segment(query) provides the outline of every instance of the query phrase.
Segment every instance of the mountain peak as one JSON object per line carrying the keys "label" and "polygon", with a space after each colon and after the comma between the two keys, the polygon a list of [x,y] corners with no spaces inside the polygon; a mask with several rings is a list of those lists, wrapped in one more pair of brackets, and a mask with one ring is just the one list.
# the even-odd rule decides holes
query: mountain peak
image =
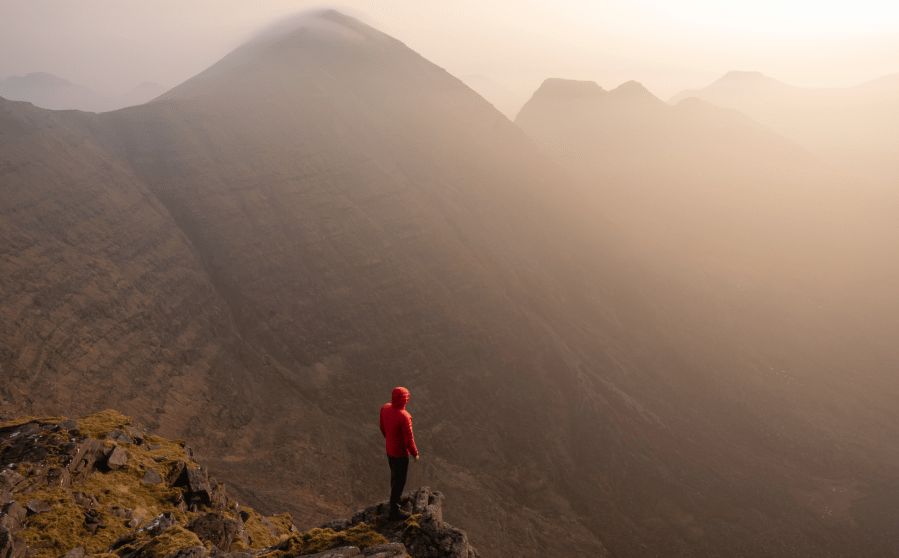
{"label": "mountain peak", "polygon": [[636,98],[656,97],[652,93],[645,88],[642,84],[634,80],[630,80],[620,85],[609,92],[615,95],[621,97]]}
{"label": "mountain peak", "polygon": [[717,81],[722,82],[754,82],[768,79],[765,75],[757,71],[730,71]]}
{"label": "mountain peak", "polygon": [[12,76],[5,80],[7,84],[19,87],[39,87],[49,88],[69,86],[73,84],[67,80],[52,74],[44,72],[34,72],[21,76]]}
{"label": "mountain peak", "polygon": [[319,10],[305,11],[287,17],[275,22],[264,28],[252,38],[250,42],[266,41],[288,35],[294,32],[304,29],[332,38],[354,41],[359,41],[370,38],[379,32],[357,19],[332,9]]}
{"label": "mountain peak", "polygon": [[598,98],[602,96],[606,93],[595,81],[582,81],[557,78],[549,78],[544,81],[540,87],[535,93],[535,97],[556,98],[572,99],[573,98]]}

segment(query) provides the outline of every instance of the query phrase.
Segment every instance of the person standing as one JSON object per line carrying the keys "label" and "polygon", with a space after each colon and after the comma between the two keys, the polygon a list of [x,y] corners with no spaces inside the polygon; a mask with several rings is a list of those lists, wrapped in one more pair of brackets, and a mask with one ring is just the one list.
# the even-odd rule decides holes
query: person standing
{"label": "person standing", "polygon": [[406,482],[410,453],[416,463],[419,459],[419,453],[415,445],[413,433],[411,416],[405,409],[409,399],[409,391],[403,387],[396,387],[392,393],[392,402],[381,407],[380,414],[380,429],[386,440],[386,449],[390,470],[390,480],[389,521],[396,521],[403,520],[409,517],[410,513],[402,512],[399,508],[399,502]]}

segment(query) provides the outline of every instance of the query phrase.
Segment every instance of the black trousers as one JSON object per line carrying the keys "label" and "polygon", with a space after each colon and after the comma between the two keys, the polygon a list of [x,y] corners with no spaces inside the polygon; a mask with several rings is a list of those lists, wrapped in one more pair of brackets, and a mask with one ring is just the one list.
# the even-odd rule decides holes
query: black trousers
{"label": "black trousers", "polygon": [[400,501],[406,482],[409,463],[409,456],[401,457],[394,457],[387,454],[390,468],[390,485],[391,487],[389,508],[391,514],[398,510]]}

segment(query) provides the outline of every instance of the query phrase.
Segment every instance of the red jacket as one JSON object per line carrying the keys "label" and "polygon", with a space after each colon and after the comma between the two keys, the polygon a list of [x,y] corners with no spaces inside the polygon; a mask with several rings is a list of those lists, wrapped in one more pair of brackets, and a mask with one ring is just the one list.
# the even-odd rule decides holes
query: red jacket
{"label": "red jacket", "polygon": [[402,387],[398,387],[393,390],[392,397],[392,403],[385,404],[380,411],[380,428],[386,439],[386,450],[389,455],[395,457],[404,457],[408,455],[418,455],[413,436],[411,415],[404,409],[409,399],[409,391]]}

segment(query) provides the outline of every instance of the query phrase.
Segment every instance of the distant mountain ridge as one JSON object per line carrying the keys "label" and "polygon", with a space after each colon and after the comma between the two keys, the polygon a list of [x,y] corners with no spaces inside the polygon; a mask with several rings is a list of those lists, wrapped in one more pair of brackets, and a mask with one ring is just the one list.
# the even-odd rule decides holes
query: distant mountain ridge
{"label": "distant mountain ridge", "polygon": [[105,112],[145,103],[165,92],[166,88],[154,82],[145,82],[116,97],[106,97],[86,87],[74,83],[49,73],[36,72],[20,76],[12,76],[0,82],[0,96],[10,100],[31,102],[37,107],[54,110],[80,110],[88,112]]}
{"label": "distant mountain ridge", "polygon": [[899,145],[899,74],[884,77],[855,87],[822,89],[794,87],[756,72],[731,72],[702,89],[682,91],[668,100],[671,105],[690,97],[695,97],[722,107],[736,109],[792,140],[845,174],[877,183],[888,189],[892,187],[899,172],[899,159],[895,155],[895,145]]}

